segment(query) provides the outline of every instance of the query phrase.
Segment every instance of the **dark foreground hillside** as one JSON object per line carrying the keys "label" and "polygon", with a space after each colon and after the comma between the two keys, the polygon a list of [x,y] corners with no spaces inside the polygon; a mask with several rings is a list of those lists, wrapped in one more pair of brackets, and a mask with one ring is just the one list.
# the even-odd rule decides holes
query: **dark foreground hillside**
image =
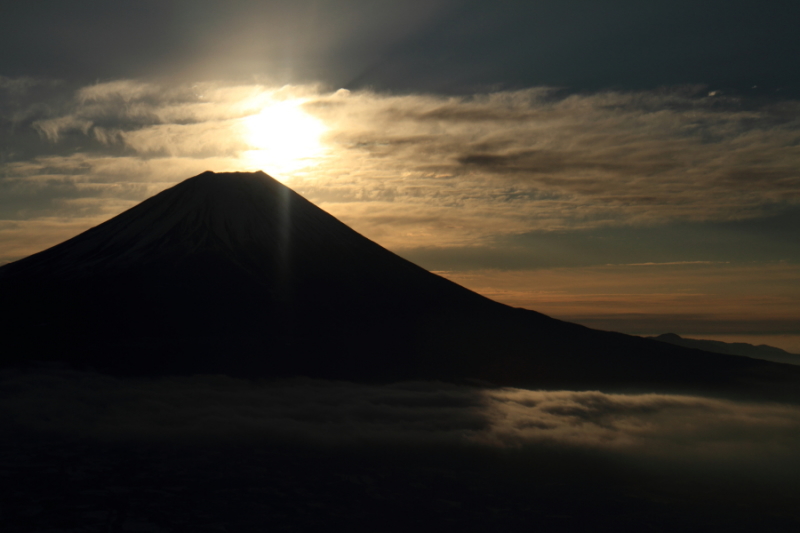
{"label": "dark foreground hillside", "polygon": [[36,440],[34,446],[3,447],[1,509],[5,532],[174,532],[233,531],[242,532],[283,531],[523,531],[717,531],[740,532],[752,531],[795,532],[800,522],[788,496],[750,492],[709,479],[681,478],[671,473],[644,473],[580,454],[539,453],[534,460],[517,451],[503,453],[467,452],[457,455],[420,450],[362,450],[320,451],[291,448],[198,445],[190,448],[49,441]]}

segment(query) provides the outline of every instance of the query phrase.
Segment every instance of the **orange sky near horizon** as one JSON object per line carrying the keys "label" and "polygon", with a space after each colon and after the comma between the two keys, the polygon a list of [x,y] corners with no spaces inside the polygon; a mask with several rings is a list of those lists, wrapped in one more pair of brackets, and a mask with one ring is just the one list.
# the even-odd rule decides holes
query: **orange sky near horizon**
{"label": "orange sky near horizon", "polygon": [[794,331],[800,319],[800,290],[786,291],[800,275],[800,266],[791,264],[776,264],[764,266],[746,266],[718,264],[684,264],[680,265],[610,265],[594,267],[547,269],[531,271],[504,271],[492,270],[436,273],[483,295],[511,306],[530,309],[561,319],[579,323],[595,328],[642,335],[655,335],[675,331],[685,337],[773,345],[793,353],[800,353],[800,336]]}

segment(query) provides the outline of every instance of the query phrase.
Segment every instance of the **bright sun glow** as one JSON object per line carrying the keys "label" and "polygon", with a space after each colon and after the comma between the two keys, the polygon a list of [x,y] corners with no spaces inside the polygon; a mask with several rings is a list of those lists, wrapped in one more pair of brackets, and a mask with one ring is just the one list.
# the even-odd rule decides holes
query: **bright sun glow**
{"label": "bright sun glow", "polygon": [[302,100],[290,100],[275,103],[266,107],[258,114],[244,119],[245,139],[252,149],[244,152],[243,156],[252,170],[262,170],[276,177],[286,177],[286,174],[316,164],[318,159],[324,155],[325,149],[321,141],[321,136],[327,129],[321,121],[302,110]]}

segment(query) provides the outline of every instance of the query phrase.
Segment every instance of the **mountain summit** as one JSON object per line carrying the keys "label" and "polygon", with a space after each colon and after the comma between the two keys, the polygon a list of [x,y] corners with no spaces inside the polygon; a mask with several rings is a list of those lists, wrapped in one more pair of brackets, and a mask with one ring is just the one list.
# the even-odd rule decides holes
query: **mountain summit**
{"label": "mountain summit", "polygon": [[726,391],[770,389],[774,395],[800,380],[796,368],[740,357],[712,354],[616,333],[597,331],[491,301],[411,263],[368,240],[266,174],[206,172],[170,188],[110,220],[52,248],[0,268],[0,324],[6,364],[23,364],[32,360],[57,360],[119,374],[165,374],[220,373],[258,377],[305,376],[364,381],[392,381],[410,379],[482,380],[498,384],[543,387],[586,387],[625,390],[696,390],[708,387]]}
{"label": "mountain summit", "polygon": [[403,373],[388,354],[397,352],[434,316],[445,315],[463,306],[495,309],[501,306],[424,270],[368,240],[266,174],[205,172],[157,195],[110,220],[52,248],[0,268],[0,286],[6,303],[3,320],[10,335],[20,340],[16,352],[38,357],[64,359],[124,373],[199,372],[253,373],[260,375],[306,374],[351,377]]}

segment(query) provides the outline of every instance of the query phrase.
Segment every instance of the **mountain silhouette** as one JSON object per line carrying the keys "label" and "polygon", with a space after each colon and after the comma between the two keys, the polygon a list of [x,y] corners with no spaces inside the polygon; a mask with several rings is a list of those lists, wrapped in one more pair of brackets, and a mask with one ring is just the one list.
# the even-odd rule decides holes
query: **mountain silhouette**
{"label": "mountain silhouette", "polygon": [[412,264],[362,236],[265,173],[203,173],[166,190],[106,222],[52,248],[0,268],[0,331],[4,345],[4,365],[19,365],[37,361],[59,361],[121,375],[150,375],[212,373],[269,378],[300,375],[318,378],[381,382],[413,379],[474,380],[501,385],[643,391],[713,391],[773,398],[794,397],[800,378],[799,368],[741,357],[708,353],[617,333],[593,330],[494,302]]}
{"label": "mountain silhouette", "polygon": [[781,363],[800,365],[800,355],[791,353],[776,347],[765,345],[754,345],[746,343],[729,343],[713,340],[684,338],[674,333],[667,333],[657,336],[647,338],[680,346],[718,353],[743,356]]}

